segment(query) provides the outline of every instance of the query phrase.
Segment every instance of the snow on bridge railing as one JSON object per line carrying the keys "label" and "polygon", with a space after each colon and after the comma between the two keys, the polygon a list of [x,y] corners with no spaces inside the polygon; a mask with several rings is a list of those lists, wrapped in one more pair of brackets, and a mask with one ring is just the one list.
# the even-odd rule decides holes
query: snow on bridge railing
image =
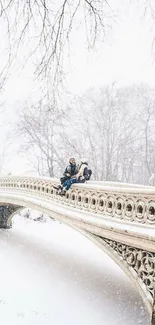
{"label": "snow on bridge railing", "polygon": [[64,197],[57,195],[52,185],[60,183],[57,179],[55,179],[44,177],[31,177],[13,176],[11,177],[0,177],[0,191],[7,191],[20,194],[20,193],[31,194],[34,196],[40,196],[74,208],[90,212],[96,213],[99,215],[107,216],[116,219],[123,220],[130,223],[132,222],[153,225],[155,225],[155,188],[142,186],[140,185],[111,182],[102,182],[90,181],[84,184],[74,184]]}
{"label": "snow on bridge railing", "polygon": [[88,181],[89,184],[97,185],[101,186],[105,186],[120,187],[127,188],[125,187],[130,188],[149,188],[152,186],[147,186],[138,184],[126,183],[120,182],[104,181]]}
{"label": "snow on bridge railing", "polygon": [[135,283],[145,302],[152,318],[151,325],[155,325],[153,320],[155,300],[154,287],[155,243],[155,235],[154,231],[155,223],[155,188],[137,185],[109,182],[102,182],[90,181],[84,184],[74,184],[64,197],[57,195],[52,185],[60,183],[57,179],[38,177],[21,177],[16,176],[12,177],[0,177],[0,202],[6,202],[2,200],[7,200],[12,203],[18,201],[20,207],[20,202],[27,202],[32,199],[32,205],[36,203],[36,208],[40,206],[49,212],[63,222],[66,223],[82,233],[104,250],[116,261]]}

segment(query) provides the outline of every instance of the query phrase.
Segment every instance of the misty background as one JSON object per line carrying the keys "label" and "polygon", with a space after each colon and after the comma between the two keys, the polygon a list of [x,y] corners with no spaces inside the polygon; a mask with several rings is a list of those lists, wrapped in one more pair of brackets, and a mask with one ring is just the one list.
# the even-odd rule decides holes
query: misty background
{"label": "misty background", "polygon": [[1,3],[0,29],[1,39],[0,52],[1,62],[0,141],[0,165],[1,175],[39,175],[55,177],[59,177],[70,157],[74,156],[78,161],[81,156],[86,156],[93,173],[92,179],[99,180],[116,181],[149,184],[150,177],[155,171],[154,129],[155,125],[155,67],[154,63],[155,5],[153,1],[128,1],[124,3],[120,0],[99,1],[35,1],[26,3],[11,1]]}

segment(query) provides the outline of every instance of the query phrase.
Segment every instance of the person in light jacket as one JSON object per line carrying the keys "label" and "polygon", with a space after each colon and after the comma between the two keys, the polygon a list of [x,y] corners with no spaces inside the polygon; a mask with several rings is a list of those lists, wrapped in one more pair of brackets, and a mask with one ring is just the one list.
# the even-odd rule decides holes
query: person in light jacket
{"label": "person in light jacket", "polygon": [[92,172],[88,167],[87,159],[85,158],[81,158],[81,162],[80,162],[78,174],[76,175],[78,183],[84,183],[85,181],[90,179]]}

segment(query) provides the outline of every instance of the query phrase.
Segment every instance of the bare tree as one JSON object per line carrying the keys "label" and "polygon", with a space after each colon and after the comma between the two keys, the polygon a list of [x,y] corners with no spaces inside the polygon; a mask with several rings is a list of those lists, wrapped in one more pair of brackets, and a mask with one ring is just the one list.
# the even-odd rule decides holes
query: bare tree
{"label": "bare tree", "polygon": [[[83,40],[83,34],[85,34],[89,48],[93,48],[96,42],[100,37],[105,38],[107,28],[109,23],[109,19],[114,19],[114,12],[111,5],[112,0],[59,0],[55,1],[47,0],[31,0],[27,1],[21,0],[0,0],[0,20],[5,30],[8,42],[8,61],[11,65],[16,59],[17,55],[21,62],[21,56],[25,58],[25,64],[31,56],[35,62],[36,67],[35,72],[37,77],[40,76],[44,77],[50,76],[56,84],[62,80],[63,76],[63,65],[64,61],[67,57],[67,51],[70,47],[70,42],[74,39],[76,34],[79,32]],[[7,68],[8,64],[4,67]]]}
{"label": "bare tree", "polygon": [[[152,63],[154,63],[155,61],[155,1],[153,0],[140,0],[134,1],[136,0],[130,0],[130,5],[133,6],[133,10],[138,13],[137,18],[139,18],[141,23],[145,24],[146,22],[146,26],[145,27],[147,31],[148,29],[148,41],[150,41],[150,54],[152,51]],[[135,5],[135,9],[134,7]]]}
{"label": "bare tree", "polygon": [[21,151],[27,152],[27,158],[28,158],[39,175],[48,176],[55,177],[53,176],[58,176],[61,170],[64,166],[63,159],[63,153],[64,152],[60,151],[61,145],[60,138],[59,134],[61,133],[60,122],[64,114],[63,112],[54,112],[54,109],[48,109],[40,102],[38,105],[29,107],[24,107],[20,122],[18,126],[18,132],[23,138],[23,144],[21,147]]}
{"label": "bare tree", "polygon": [[93,178],[98,180],[121,181],[148,184],[148,180],[151,173],[155,172],[155,140],[154,136],[155,120],[155,113],[154,109],[155,99],[155,90],[145,85],[122,88],[118,88],[114,83],[97,91],[92,89],[88,90],[82,97],[76,97],[66,109],[62,111],[49,108],[49,106],[41,103],[37,106],[27,108],[23,113],[20,125],[20,131],[24,136],[24,144],[23,149],[26,150],[32,160],[35,167],[40,175],[59,176],[64,167],[65,163],[69,157],[74,156],[78,160],[82,156],[86,156],[93,171]]}
{"label": "bare tree", "polygon": [[7,165],[7,161],[10,157],[11,153],[11,142],[9,136],[8,138],[8,134],[7,134],[5,139],[4,140],[2,146],[1,144],[0,153],[0,172],[1,174],[5,165],[6,163]]}
{"label": "bare tree", "polygon": [[65,121],[63,128],[63,140],[64,146],[67,150],[67,152],[74,152],[77,158],[82,155],[86,156],[93,171],[93,177],[98,180],[116,180],[120,178],[120,169],[125,160],[121,156],[125,155],[128,150],[124,151],[126,147],[133,139],[135,131],[133,128],[133,118],[128,117],[127,110],[124,106],[125,99],[114,85],[103,87],[99,92],[92,89],[88,91],[80,98],[76,98]]}
{"label": "bare tree", "polygon": [[138,120],[139,118],[139,123],[141,126],[141,132],[143,140],[142,141],[143,145],[141,148],[141,153],[143,153],[143,171],[145,175],[144,178],[144,182],[147,183],[151,175],[151,174],[155,172],[154,166],[155,160],[154,161],[155,152],[154,148],[155,140],[154,136],[155,122],[155,89],[152,89],[146,85],[142,84],[138,89],[137,95],[139,102],[139,111],[137,115]]}
{"label": "bare tree", "polygon": [[121,176],[122,166],[124,162],[123,156],[125,155],[125,149],[128,143],[128,146],[133,136],[132,125],[132,121],[124,104],[125,102],[125,94],[123,97],[122,95],[114,84],[113,85],[104,87],[99,91],[95,95],[92,91],[86,94],[87,102],[87,110],[84,106],[84,114],[88,115],[84,119],[86,127],[86,131],[85,135],[87,146],[89,149],[89,153],[90,161],[94,170],[94,178],[102,180],[118,180],[125,175]]}
{"label": "bare tree", "polygon": [[[136,183],[142,183],[147,184],[149,173],[148,168],[153,172],[154,165],[155,161],[154,156],[154,129],[155,125],[154,106],[154,90],[146,85],[118,88],[114,83],[113,85],[104,87],[99,91],[89,90],[80,99],[76,99],[74,106],[70,115],[70,124],[68,121],[67,129],[70,129],[69,145],[76,148],[78,155],[84,152],[92,166],[94,178],[100,180],[117,180]],[[76,125],[74,122],[76,119]]]}

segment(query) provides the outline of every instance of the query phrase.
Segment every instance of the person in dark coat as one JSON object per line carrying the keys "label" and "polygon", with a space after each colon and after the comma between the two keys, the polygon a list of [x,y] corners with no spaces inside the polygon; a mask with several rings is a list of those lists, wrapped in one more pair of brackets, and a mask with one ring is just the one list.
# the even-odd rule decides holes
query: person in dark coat
{"label": "person in dark coat", "polygon": [[63,184],[64,182],[69,179],[73,178],[73,176],[75,176],[78,172],[78,166],[76,164],[75,158],[70,158],[69,161],[69,165],[67,165],[63,174],[63,177],[60,178],[60,181],[63,186]]}
{"label": "person in dark coat", "polygon": [[65,194],[67,190],[71,187],[72,184],[77,182],[77,180],[76,176],[78,172],[78,167],[76,163],[75,158],[70,158],[69,161],[69,165],[67,165],[64,172],[62,177],[60,179],[61,185],[57,186],[53,186],[58,190],[58,194],[63,195]]}

